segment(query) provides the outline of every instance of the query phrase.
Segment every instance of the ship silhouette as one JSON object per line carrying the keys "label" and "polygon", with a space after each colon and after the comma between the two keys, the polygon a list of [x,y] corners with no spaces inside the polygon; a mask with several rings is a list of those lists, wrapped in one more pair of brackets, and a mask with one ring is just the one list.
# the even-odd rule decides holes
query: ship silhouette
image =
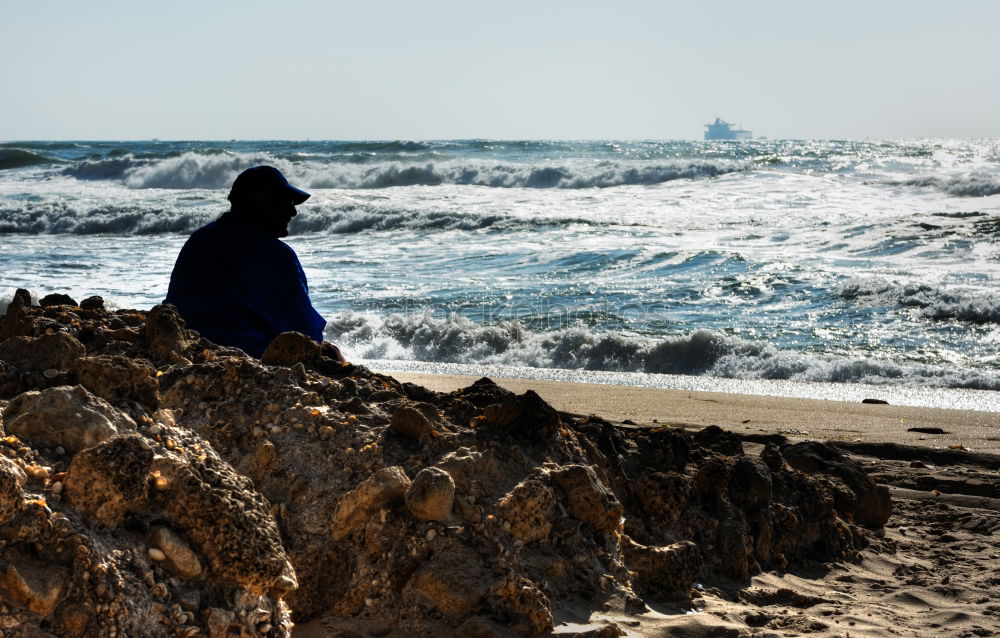
{"label": "ship silhouette", "polygon": [[716,117],[714,122],[705,125],[706,129],[704,136],[704,140],[747,140],[752,139],[752,132],[748,130],[744,130],[740,128],[733,128],[733,125]]}

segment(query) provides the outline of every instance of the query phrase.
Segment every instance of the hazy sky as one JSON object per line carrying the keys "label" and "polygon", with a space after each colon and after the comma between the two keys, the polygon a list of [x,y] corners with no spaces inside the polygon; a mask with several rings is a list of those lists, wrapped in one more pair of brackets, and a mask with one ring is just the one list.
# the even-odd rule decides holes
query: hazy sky
{"label": "hazy sky", "polygon": [[765,137],[786,138],[1000,137],[1000,0],[595,1],[584,0],[422,1],[214,1],[0,0],[0,139],[198,139],[701,138],[704,124],[718,115]]}

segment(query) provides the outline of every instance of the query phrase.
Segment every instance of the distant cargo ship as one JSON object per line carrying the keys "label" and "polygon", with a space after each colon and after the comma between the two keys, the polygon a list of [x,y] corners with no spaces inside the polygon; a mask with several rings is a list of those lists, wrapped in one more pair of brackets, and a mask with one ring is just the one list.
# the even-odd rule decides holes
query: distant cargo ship
{"label": "distant cargo ship", "polygon": [[748,130],[738,129],[734,129],[732,125],[724,121],[717,117],[714,123],[705,124],[706,128],[704,135],[704,140],[747,140],[752,139],[752,132]]}

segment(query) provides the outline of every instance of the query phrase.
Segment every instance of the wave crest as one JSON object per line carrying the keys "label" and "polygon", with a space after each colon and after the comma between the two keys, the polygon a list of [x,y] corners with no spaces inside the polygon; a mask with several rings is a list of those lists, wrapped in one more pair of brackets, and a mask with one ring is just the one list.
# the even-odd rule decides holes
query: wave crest
{"label": "wave crest", "polygon": [[930,176],[906,181],[902,183],[908,186],[927,187],[932,188],[956,197],[982,197],[1000,194],[1000,176],[992,174],[970,174],[970,175],[947,177]]}
{"label": "wave crest", "polygon": [[24,149],[16,148],[0,148],[0,170],[6,170],[40,165],[51,164],[60,161],[56,159]]}
{"label": "wave crest", "polygon": [[367,163],[308,160],[294,161],[266,153],[242,154],[225,151],[217,152],[189,151],[176,156],[160,159],[138,158],[132,154],[79,162],[63,171],[66,175],[87,180],[120,180],[129,188],[198,189],[228,189],[239,172],[251,166],[265,164],[276,166],[295,184],[304,188],[379,189],[403,186],[437,186],[446,184],[508,188],[570,189],[601,188],[630,185],[655,185],[675,180],[709,178],[749,169],[744,163],[727,160],[705,161],[624,161],[610,160],[593,163],[577,162],[535,164],[476,160],[447,160],[425,163],[386,161]]}
{"label": "wave crest", "polygon": [[1000,390],[1000,372],[980,372],[866,359],[845,359],[777,349],[767,342],[753,342],[709,330],[697,330],[687,335],[659,340],[616,333],[596,333],[580,326],[545,332],[532,332],[516,321],[482,325],[456,314],[441,319],[429,315],[377,317],[346,312],[337,316],[328,324],[325,335],[355,358],[409,360],[443,363],[467,363],[531,367],[698,375],[733,378],[881,384],[892,383],[974,389]]}
{"label": "wave crest", "polygon": [[1000,293],[947,290],[921,283],[900,283],[879,279],[854,278],[840,283],[834,293],[842,299],[859,301],[873,305],[898,306],[917,309],[921,316],[935,320],[955,320],[978,324],[1000,324]]}

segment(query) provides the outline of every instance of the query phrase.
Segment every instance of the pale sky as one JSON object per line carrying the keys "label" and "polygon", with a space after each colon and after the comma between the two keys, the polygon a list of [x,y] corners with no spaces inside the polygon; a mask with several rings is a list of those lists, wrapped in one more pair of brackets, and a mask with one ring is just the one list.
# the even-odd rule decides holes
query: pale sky
{"label": "pale sky", "polygon": [[0,140],[83,139],[330,139],[695,139],[716,115],[770,138],[863,138],[1000,137],[1000,0],[591,1],[587,0],[419,1],[218,1],[0,0]]}

